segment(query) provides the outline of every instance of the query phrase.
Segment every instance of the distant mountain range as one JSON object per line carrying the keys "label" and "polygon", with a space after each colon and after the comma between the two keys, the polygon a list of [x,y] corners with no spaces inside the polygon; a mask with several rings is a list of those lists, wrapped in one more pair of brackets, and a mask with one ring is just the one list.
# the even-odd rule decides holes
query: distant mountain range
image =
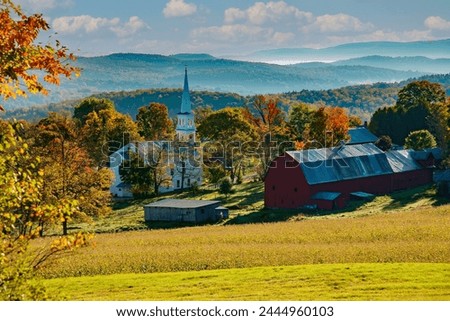
{"label": "distant mountain range", "polygon": [[205,54],[179,54],[170,56],[143,54],[131,54],[121,53],[98,57],[79,57],[76,63],[82,70],[81,76],[73,80],[64,80],[60,87],[50,86],[51,95],[47,96],[31,96],[26,99],[9,100],[2,104],[8,109],[42,105],[81,98],[106,92],[130,91],[142,89],[181,88],[183,81],[184,65],[188,66],[191,89],[201,91],[231,92],[243,95],[274,93],[282,93],[305,90],[325,90],[360,84],[368,84],[380,82],[397,82],[430,74],[450,73],[450,40],[428,42],[400,43],[383,42],[350,44],[324,49],[282,49],[255,53],[253,57],[277,59],[281,60],[294,57],[301,60],[333,60],[339,56],[341,60],[330,63],[317,62],[288,65],[282,65],[220,58]]}
{"label": "distant mountain range", "polygon": [[248,55],[238,56],[234,56],[233,58],[247,61],[273,63],[290,64],[309,62],[332,62],[368,56],[407,57],[412,57],[421,56],[433,59],[442,58],[450,58],[450,38],[445,40],[408,42],[367,42],[343,44],[338,46],[319,49],[303,48],[290,48],[267,50],[258,51]]}

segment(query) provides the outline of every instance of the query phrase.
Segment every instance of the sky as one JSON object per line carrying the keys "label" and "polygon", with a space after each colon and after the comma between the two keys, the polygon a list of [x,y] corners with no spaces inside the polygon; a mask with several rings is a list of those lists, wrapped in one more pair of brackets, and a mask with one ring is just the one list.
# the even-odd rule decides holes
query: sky
{"label": "sky", "polygon": [[[450,38],[450,0],[291,0],[277,1],[229,0],[14,0],[28,13],[42,13],[51,26],[52,39],[56,38],[78,56],[96,56],[119,52],[162,54],[189,53],[208,53],[216,56],[239,55],[248,54],[259,50],[279,48],[320,48],[353,42],[380,41],[424,41]],[[41,40],[48,40],[49,34],[41,35]]]}

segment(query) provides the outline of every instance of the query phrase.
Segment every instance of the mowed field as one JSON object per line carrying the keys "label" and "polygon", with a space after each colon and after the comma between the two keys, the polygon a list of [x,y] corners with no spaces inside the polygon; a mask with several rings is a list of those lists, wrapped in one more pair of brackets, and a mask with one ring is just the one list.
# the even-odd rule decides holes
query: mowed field
{"label": "mowed field", "polygon": [[234,225],[220,225],[98,234],[94,240],[94,246],[79,250],[63,257],[54,264],[45,266],[41,273],[48,288],[72,300],[220,300],[244,300],[248,299],[281,300],[321,300],[325,299],[362,300],[450,300],[450,205],[426,206],[411,209],[366,216],[334,216],[282,222]]}

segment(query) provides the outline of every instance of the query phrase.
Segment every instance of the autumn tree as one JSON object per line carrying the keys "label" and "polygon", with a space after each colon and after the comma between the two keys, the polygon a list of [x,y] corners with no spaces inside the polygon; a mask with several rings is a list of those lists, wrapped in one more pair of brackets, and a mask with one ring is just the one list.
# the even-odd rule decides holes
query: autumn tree
{"label": "autumn tree", "polygon": [[139,108],[138,113],[136,117],[138,128],[139,133],[145,140],[152,141],[169,140],[173,139],[174,134],[174,130],[172,120],[170,119],[168,109],[166,105],[158,103],[150,103],[150,105]]}
{"label": "autumn tree", "polygon": [[[38,93],[47,94],[48,90],[45,88],[44,83],[54,84],[59,85],[61,76],[69,78],[73,75],[77,75],[79,70],[71,65],[69,61],[74,60],[74,56],[68,52],[67,48],[56,41],[55,45],[51,45],[35,44],[36,40],[40,32],[49,30],[50,26],[43,17],[42,14],[25,15],[19,7],[9,0],[0,0],[0,95],[4,99],[15,98],[18,96],[27,96],[27,92],[33,94]],[[39,70],[43,72],[42,78],[34,71]],[[0,110],[4,109],[0,105]]]}
{"label": "autumn tree", "polygon": [[[87,239],[85,235],[79,234],[57,239],[36,256],[30,253],[29,244],[32,239],[38,237],[43,222],[54,223],[73,212],[77,205],[75,200],[62,200],[56,205],[45,203],[43,193],[43,172],[38,170],[40,159],[30,155],[28,145],[9,123],[0,128],[0,199],[0,300],[40,300],[45,299],[44,289],[33,280],[35,269],[53,255],[85,244]],[[59,85],[60,76],[69,78],[79,71],[67,61],[74,58],[61,43],[43,45],[34,43],[40,32],[48,30],[49,26],[41,14],[25,15],[19,7],[9,0],[0,0],[0,95],[4,100],[36,93],[47,94],[46,83]]]}
{"label": "autumn tree", "polygon": [[286,116],[284,112],[279,106],[279,99],[275,96],[268,96],[258,95],[255,98],[251,107],[245,109],[244,114],[249,122],[255,127],[259,136],[259,147],[257,151],[259,162],[257,166],[257,173],[260,179],[264,180],[268,169],[274,157],[283,152],[287,148],[292,149],[291,145],[287,144],[291,139],[290,129],[286,121]]}
{"label": "autumn tree", "polygon": [[88,154],[80,144],[76,125],[70,117],[54,113],[52,113],[46,118],[41,120],[36,127],[37,131],[33,149],[37,151],[42,160],[42,168],[44,172],[44,180],[45,186],[44,193],[49,203],[55,204],[64,199],[73,199],[78,201],[78,210],[71,215],[62,219],[63,229],[63,235],[67,234],[68,222],[73,219],[87,219],[107,215],[110,211],[109,203],[110,199],[109,187],[112,179],[110,171],[105,168],[96,169]]}
{"label": "autumn tree", "polygon": [[62,199],[56,204],[51,204],[46,201],[44,194],[44,172],[40,169],[40,159],[29,152],[29,146],[12,125],[3,123],[0,129],[0,188],[2,192],[0,196],[0,300],[41,300],[47,298],[42,286],[33,281],[34,271],[38,267],[50,257],[67,250],[84,245],[88,239],[87,235],[77,234],[62,238],[55,239],[49,246],[38,253],[32,252],[29,248],[29,242],[39,236],[43,224],[58,224],[65,217],[71,216],[79,204],[76,200]]}
{"label": "autumn tree", "polygon": [[112,153],[131,142],[141,140],[136,124],[129,115],[122,114],[116,111],[113,102],[105,99],[100,100],[96,99],[88,99],[80,103],[80,104],[75,110],[79,109],[81,110],[78,114],[81,126],[80,130],[81,134],[80,138],[83,146],[98,167],[105,167]]}
{"label": "autumn tree", "polygon": [[339,107],[335,107],[321,106],[313,113],[310,128],[309,136],[310,140],[316,142],[319,146],[326,147],[336,146],[340,141],[348,139],[348,134],[349,122],[348,117],[344,109]]}

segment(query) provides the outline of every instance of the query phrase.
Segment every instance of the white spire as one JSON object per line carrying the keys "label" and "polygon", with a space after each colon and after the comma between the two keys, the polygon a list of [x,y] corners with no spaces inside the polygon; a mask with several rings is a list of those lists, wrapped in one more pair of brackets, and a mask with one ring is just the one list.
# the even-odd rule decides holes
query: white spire
{"label": "white spire", "polygon": [[190,113],[192,112],[191,107],[190,95],[189,90],[188,80],[187,71],[187,67],[185,67],[184,90],[183,88],[183,90],[181,106],[181,113]]}

